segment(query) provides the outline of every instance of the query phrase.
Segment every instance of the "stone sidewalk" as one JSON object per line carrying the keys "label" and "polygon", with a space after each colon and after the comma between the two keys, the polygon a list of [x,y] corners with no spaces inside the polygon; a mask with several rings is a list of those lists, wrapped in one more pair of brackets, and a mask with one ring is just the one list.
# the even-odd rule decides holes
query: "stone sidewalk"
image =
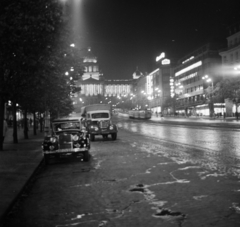
{"label": "stone sidewalk", "polygon": [[0,151],[0,192],[1,190],[0,199],[0,223],[5,215],[9,212],[9,210],[14,203],[28,181],[41,162],[43,158],[41,150],[41,142],[43,141],[44,133],[37,131],[37,135],[33,135],[33,131],[31,127],[28,134],[30,139],[24,139],[23,130],[22,128],[18,129],[18,143],[14,145],[12,136],[13,132],[13,128],[9,128],[3,146],[3,151]]}

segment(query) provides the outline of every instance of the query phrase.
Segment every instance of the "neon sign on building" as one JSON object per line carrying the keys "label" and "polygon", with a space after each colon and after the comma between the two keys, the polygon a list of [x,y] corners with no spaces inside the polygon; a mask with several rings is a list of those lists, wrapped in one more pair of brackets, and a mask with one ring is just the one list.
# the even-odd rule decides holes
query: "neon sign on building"
{"label": "neon sign on building", "polygon": [[170,64],[170,60],[169,59],[166,59],[162,60],[161,64],[162,62],[162,65],[166,65]]}
{"label": "neon sign on building", "polygon": [[165,53],[163,52],[158,56],[156,58],[156,62],[157,62],[162,59],[165,58]]}

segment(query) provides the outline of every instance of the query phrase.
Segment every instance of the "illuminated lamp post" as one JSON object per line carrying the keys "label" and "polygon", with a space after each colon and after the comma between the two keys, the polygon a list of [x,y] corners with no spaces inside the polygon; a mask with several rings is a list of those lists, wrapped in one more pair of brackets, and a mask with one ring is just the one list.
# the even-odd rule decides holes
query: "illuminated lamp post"
{"label": "illuminated lamp post", "polygon": [[237,115],[239,115],[238,110],[238,100],[239,100],[237,96],[237,91],[235,91],[235,97],[237,97],[233,99],[233,103],[235,103],[236,109],[236,110],[235,114],[237,121],[239,116]]}
{"label": "illuminated lamp post", "polygon": [[[237,121],[239,117],[238,108],[239,94],[240,90],[238,89],[234,91],[235,93],[235,98],[233,100],[234,104],[235,102],[236,108],[236,112],[235,114],[236,116]],[[235,65],[234,70],[237,71],[237,75],[239,76],[240,66],[236,66]]]}
{"label": "illuminated lamp post", "polygon": [[182,98],[184,88],[182,84],[180,82],[176,82],[178,83],[175,83],[175,87],[174,94],[175,105],[177,104],[180,108],[181,110],[181,105],[182,107],[183,105],[183,109],[185,113],[185,115],[187,114],[185,102],[184,98],[183,101],[182,105],[181,104],[180,100],[179,99],[181,96]]}
{"label": "illuminated lamp post", "polygon": [[143,89],[141,92],[142,96],[141,105],[141,108],[143,105],[146,109],[146,107],[148,104],[147,95],[145,91]]}
{"label": "illuminated lamp post", "polygon": [[[159,100],[159,105],[161,108],[162,98],[161,92],[162,92],[157,86],[154,91],[155,91],[155,97],[154,98],[158,97],[156,98],[160,97]],[[157,104],[158,106],[158,103]],[[162,111],[162,110],[161,109],[161,111]]]}
{"label": "illuminated lamp post", "polygon": [[210,117],[212,117],[214,113],[214,109],[213,96],[213,88],[214,88],[212,79],[207,75],[203,76],[202,79],[208,83],[211,83],[211,92],[208,93],[210,93],[209,96],[210,100],[209,104],[210,112]]}
{"label": "illuminated lamp post", "polygon": [[176,96],[175,98],[174,84],[174,80],[171,76],[170,79],[170,83],[169,81],[170,89],[170,94],[172,105],[172,110],[174,117],[175,115],[175,100]]}

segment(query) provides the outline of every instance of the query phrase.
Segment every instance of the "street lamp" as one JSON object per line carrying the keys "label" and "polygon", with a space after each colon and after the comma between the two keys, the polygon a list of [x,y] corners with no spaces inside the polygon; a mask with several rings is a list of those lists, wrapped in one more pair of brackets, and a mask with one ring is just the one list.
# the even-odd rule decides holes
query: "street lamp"
{"label": "street lamp", "polygon": [[209,83],[211,83],[211,91],[209,95],[210,99],[210,106],[209,104],[210,112],[210,116],[212,117],[214,113],[214,108],[213,99],[212,95],[213,97],[213,82],[211,78],[207,75],[206,75],[202,77],[203,80]]}
{"label": "street lamp", "polygon": [[211,83],[212,89],[213,91],[213,82],[211,78],[207,75],[206,75],[202,77],[202,79],[209,83]]}

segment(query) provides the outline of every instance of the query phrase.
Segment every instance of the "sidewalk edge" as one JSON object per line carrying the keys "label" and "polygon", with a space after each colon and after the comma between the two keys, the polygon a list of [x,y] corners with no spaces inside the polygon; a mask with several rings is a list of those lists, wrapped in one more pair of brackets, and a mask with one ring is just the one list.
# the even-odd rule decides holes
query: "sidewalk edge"
{"label": "sidewalk edge", "polygon": [[1,215],[0,218],[0,226],[2,226],[2,225],[4,221],[4,220],[10,212],[16,202],[24,191],[25,191],[26,187],[30,182],[33,177],[37,172],[40,168],[44,162],[43,161],[43,157],[42,159],[33,171],[31,175],[30,175],[28,179],[24,184],[15,197],[9,205],[8,207],[3,214],[0,214]]}

